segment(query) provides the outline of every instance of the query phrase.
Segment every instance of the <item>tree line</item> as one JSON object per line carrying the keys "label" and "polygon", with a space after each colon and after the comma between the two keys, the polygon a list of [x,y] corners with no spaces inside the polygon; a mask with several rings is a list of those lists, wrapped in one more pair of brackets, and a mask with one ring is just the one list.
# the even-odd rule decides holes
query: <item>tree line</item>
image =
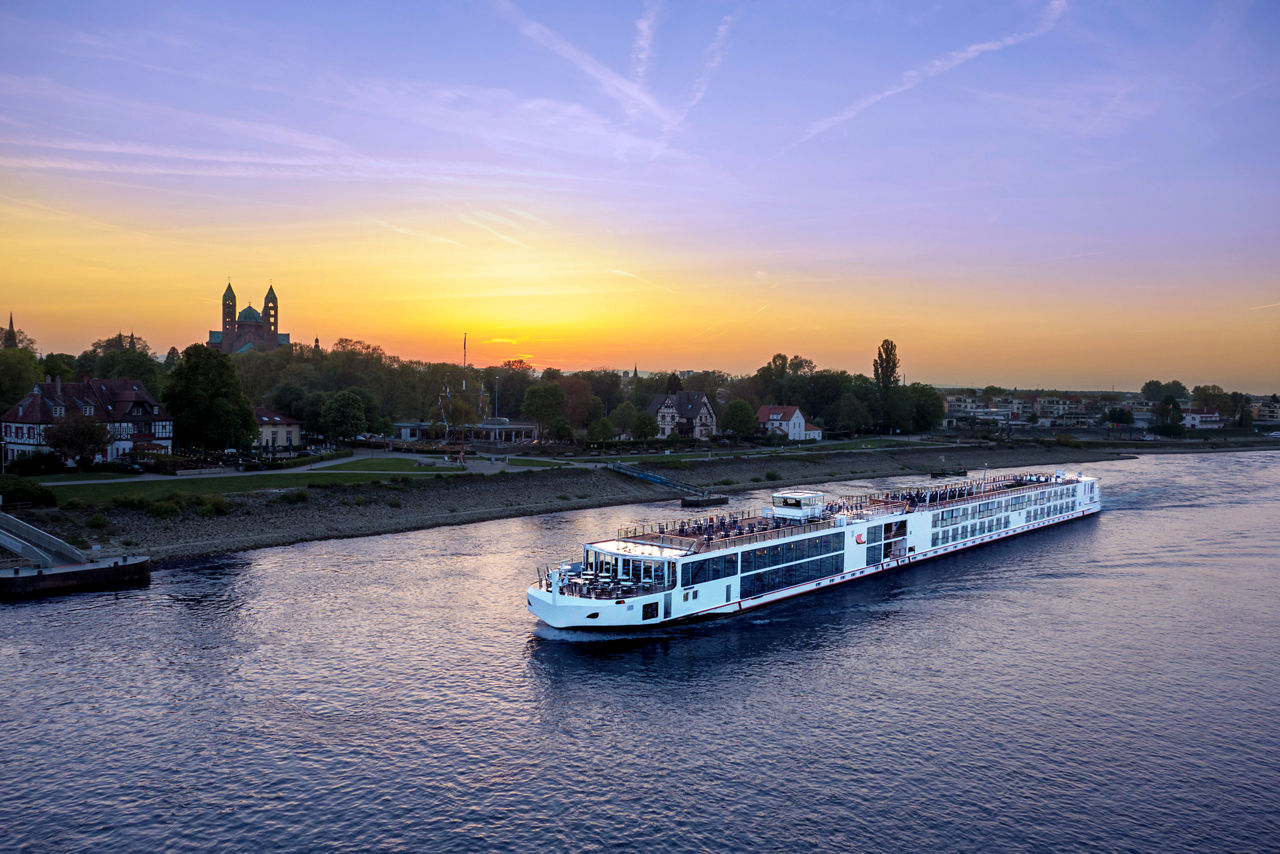
{"label": "tree line", "polygon": [[[938,425],[946,414],[943,398],[930,384],[903,382],[896,344],[888,338],[881,343],[866,374],[819,367],[807,357],[777,353],[753,372],[737,376],[714,370],[682,375],[667,371],[643,376],[605,368],[567,373],[550,366],[540,372],[522,359],[486,367],[401,359],[372,344],[343,338],[328,350],[297,344],[265,352],[250,351],[229,356],[195,343],[181,352],[173,346],[161,358],[141,336],[117,334],[95,341],[79,355],[52,353],[37,358],[34,341],[24,334],[0,354],[0,409],[7,409],[45,375],[71,381],[91,377],[139,380],[174,415],[176,439],[185,446],[209,449],[250,445],[257,439],[252,407],[261,406],[299,420],[308,434],[344,438],[364,433],[391,434],[394,420],[456,425],[475,422],[485,415],[535,421],[552,438],[566,440],[579,435],[604,442],[620,432],[647,439],[659,431],[648,407],[654,395],[683,391],[703,392],[715,410],[722,432],[744,438],[756,431],[755,412],[763,405],[794,405],[829,435],[925,431]],[[1202,385],[1190,391],[1181,383],[1152,381],[1143,386],[1143,396],[1160,403],[1172,395],[1239,420],[1246,417],[1248,396]],[[983,394],[1007,393],[992,385]]]}

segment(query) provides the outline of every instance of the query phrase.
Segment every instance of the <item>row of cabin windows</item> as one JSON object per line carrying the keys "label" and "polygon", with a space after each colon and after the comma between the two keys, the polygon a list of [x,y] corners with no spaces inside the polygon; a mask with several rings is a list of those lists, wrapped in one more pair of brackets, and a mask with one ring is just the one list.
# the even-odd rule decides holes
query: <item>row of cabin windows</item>
{"label": "row of cabin windows", "polygon": [[[844,534],[827,534],[741,552],[741,573],[757,572],[781,565],[842,552],[844,547]],[[729,554],[683,563],[682,568],[682,586],[687,587],[735,575],[739,568],[737,555]]]}
{"label": "row of cabin windows", "polygon": [[1075,511],[1077,508],[1077,502],[1073,500],[1043,507],[1034,508],[1028,512],[1027,521],[1031,522]]}
{"label": "row of cabin windows", "polygon": [[979,536],[1008,528],[1010,524],[1010,516],[1002,516],[952,528],[936,531],[932,535],[931,546],[935,547]]}
{"label": "row of cabin windows", "polygon": [[844,570],[845,555],[841,552],[802,562],[745,575],[741,578],[740,598],[746,599],[776,590],[816,580],[840,573]]}
{"label": "row of cabin windows", "polygon": [[983,502],[979,504],[947,509],[932,514],[932,528],[943,528],[1005,513],[1017,512],[1030,505],[1041,505],[1074,497],[1074,487],[1063,487],[1031,494],[1026,494],[1003,500]]}
{"label": "row of cabin windows", "polygon": [[821,535],[746,551],[742,552],[742,573],[746,573],[763,570],[783,564],[827,555],[843,551],[844,547],[844,533]]}

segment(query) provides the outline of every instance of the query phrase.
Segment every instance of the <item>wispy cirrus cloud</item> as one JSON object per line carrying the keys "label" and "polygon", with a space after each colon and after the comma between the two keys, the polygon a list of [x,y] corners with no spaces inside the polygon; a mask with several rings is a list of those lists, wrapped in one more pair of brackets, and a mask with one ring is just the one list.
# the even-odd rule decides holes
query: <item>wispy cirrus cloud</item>
{"label": "wispy cirrus cloud", "polygon": [[681,113],[677,124],[681,123],[698,103],[702,100],[725,57],[731,31],[742,15],[744,9],[740,7],[722,18],[712,41],[704,51],[702,68],[691,89],[689,98]]}
{"label": "wispy cirrus cloud", "polygon": [[1252,311],[1280,307],[1280,302],[1268,304],[1250,307],[1248,310]]}
{"label": "wispy cirrus cloud", "polygon": [[499,231],[480,218],[470,215],[462,215],[458,218],[464,223],[480,229],[488,233],[497,239],[515,246],[527,249],[533,249],[533,247],[516,238]]}
{"label": "wispy cirrus cloud", "polygon": [[1066,0],[1051,0],[1043,13],[1041,22],[1035,29],[996,40],[976,43],[951,53],[904,73],[897,84],[879,92],[861,98],[839,112],[814,122],[801,137],[786,147],[781,153],[788,151],[850,120],[870,107],[884,100],[912,89],[929,79],[949,71],[984,54],[1001,50],[1044,35],[1054,28],[1065,11],[1067,5]]}
{"label": "wispy cirrus cloud", "polygon": [[1060,86],[1043,93],[1027,94],[990,91],[965,87],[961,90],[996,105],[1002,105],[1012,110],[1024,124],[1065,137],[1100,138],[1122,134],[1157,111],[1161,81],[1150,79],[1109,78],[1103,77]]}
{"label": "wispy cirrus cloud", "polygon": [[497,10],[517,26],[522,35],[578,68],[581,72],[595,81],[603,91],[625,108],[642,110],[666,125],[671,123],[672,118],[668,111],[639,84],[624,77],[601,63],[546,26],[529,18],[509,0],[493,0]]}
{"label": "wispy cirrus cloud", "polygon": [[636,32],[631,54],[631,70],[632,78],[640,87],[646,84],[647,73],[653,50],[653,44],[656,33],[659,16],[663,10],[663,0],[646,0],[642,16],[635,21]]}
{"label": "wispy cirrus cloud", "polygon": [[463,244],[453,239],[431,233],[396,225],[381,219],[373,218],[372,222],[396,233],[417,238],[425,239],[431,242],[463,247]]}
{"label": "wispy cirrus cloud", "polygon": [[637,274],[619,269],[610,269],[608,272],[615,275],[640,280],[644,279]]}
{"label": "wispy cirrus cloud", "polygon": [[[320,92],[313,93],[313,97],[339,108],[398,122],[407,122],[476,141],[497,152],[526,159],[531,149],[578,158],[625,160],[634,157],[650,160],[660,157],[679,160],[680,156],[661,143],[620,126],[583,105],[546,97],[522,98],[505,89],[460,85],[442,85],[396,80],[333,80]],[[333,98],[332,90],[341,90],[342,97]]]}

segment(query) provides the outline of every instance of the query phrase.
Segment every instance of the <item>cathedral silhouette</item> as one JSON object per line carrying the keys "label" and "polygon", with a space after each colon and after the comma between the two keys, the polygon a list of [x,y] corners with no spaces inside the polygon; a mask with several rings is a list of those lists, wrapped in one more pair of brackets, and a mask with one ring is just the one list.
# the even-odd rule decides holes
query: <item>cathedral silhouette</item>
{"label": "cathedral silhouette", "polygon": [[251,350],[266,351],[291,344],[289,333],[279,333],[279,305],[273,286],[269,287],[264,299],[263,310],[260,314],[250,303],[237,313],[237,297],[229,282],[222,298],[222,330],[210,330],[207,346],[229,354]]}

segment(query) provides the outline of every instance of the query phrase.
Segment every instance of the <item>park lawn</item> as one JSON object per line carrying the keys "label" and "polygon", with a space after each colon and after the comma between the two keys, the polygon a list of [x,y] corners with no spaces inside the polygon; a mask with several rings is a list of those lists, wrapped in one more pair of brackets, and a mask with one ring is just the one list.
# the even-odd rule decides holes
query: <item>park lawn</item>
{"label": "park lawn", "polygon": [[65,474],[49,475],[38,475],[28,479],[47,485],[52,485],[68,481],[93,480],[110,481],[115,480],[127,482],[138,476],[137,473],[129,474],[118,472],[88,472],[82,473],[70,472]]}
{"label": "park lawn", "polygon": [[512,466],[541,468],[558,467],[568,465],[563,461],[531,458],[516,458],[512,457],[507,460],[508,464]]}
{"label": "park lawn", "polygon": [[429,462],[425,461],[421,465],[418,460],[399,458],[357,458],[342,463],[326,466],[321,470],[328,471],[360,471],[399,472],[410,473],[414,472],[455,471],[461,470],[460,466],[437,464],[433,461]]}
{"label": "park lawn", "polygon": [[189,495],[221,495],[267,489],[305,488],[310,483],[339,484],[353,484],[368,483],[385,477],[376,473],[317,471],[270,473],[235,476],[176,478],[159,480],[127,481],[62,486],[55,484],[51,486],[60,506],[73,498],[88,504],[102,505],[115,496],[161,500],[174,493]]}

